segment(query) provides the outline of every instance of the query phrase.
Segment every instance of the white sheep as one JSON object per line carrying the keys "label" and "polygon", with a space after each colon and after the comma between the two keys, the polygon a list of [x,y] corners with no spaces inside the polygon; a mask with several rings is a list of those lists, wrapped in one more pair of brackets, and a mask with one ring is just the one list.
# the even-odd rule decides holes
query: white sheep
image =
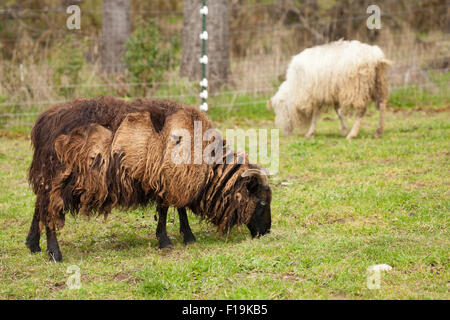
{"label": "white sheep", "polygon": [[355,123],[347,136],[349,140],[357,136],[360,127],[360,123],[370,101],[374,101],[380,112],[379,124],[375,136],[381,136],[384,128],[384,112],[388,97],[388,87],[386,77],[386,69],[393,63],[386,59],[381,49],[377,46],[372,46],[356,41],[348,41],[341,40],[306,49],[292,58],[286,73],[286,80],[282,83],[277,92],[268,103],[268,107],[272,105],[276,114],[275,124],[283,129],[283,135],[290,135],[295,127],[305,128],[310,127],[305,137],[312,137],[315,132],[317,118],[320,112],[333,107],[341,121],[341,134],[346,135],[348,131],[343,116],[349,109],[354,109],[356,113]]}

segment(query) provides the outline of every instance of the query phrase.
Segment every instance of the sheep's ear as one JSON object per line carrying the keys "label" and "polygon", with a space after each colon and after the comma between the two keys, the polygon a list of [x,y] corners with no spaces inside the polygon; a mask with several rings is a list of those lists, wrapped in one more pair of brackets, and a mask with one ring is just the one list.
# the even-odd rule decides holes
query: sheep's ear
{"label": "sheep's ear", "polygon": [[247,188],[250,193],[255,193],[260,185],[258,178],[254,176],[251,176],[249,180],[246,185]]}
{"label": "sheep's ear", "polygon": [[[253,178],[249,181],[253,180],[256,180],[256,184],[258,185],[269,186],[267,178],[267,174],[268,174],[266,169],[262,168],[263,169],[248,169],[241,174],[242,177],[249,177]],[[250,187],[252,186],[250,183]]]}

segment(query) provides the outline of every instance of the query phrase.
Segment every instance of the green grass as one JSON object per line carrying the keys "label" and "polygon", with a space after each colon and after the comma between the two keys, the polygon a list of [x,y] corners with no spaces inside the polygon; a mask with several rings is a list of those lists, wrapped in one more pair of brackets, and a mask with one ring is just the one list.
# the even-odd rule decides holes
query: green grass
{"label": "green grass", "polygon": [[450,90],[448,90],[450,79],[450,72],[443,73],[430,71],[429,74],[431,81],[430,83],[424,84],[424,87],[412,84],[403,88],[399,88],[391,91],[389,97],[389,104],[394,107],[401,108],[426,107],[427,108],[448,108],[450,99]]}
{"label": "green grass", "polygon": [[[280,136],[280,173],[270,179],[273,189],[272,214],[272,232],[260,239],[251,240],[247,227],[235,228],[229,236],[219,236],[214,227],[190,215],[191,226],[198,241],[185,247],[179,234],[176,211],[170,210],[168,231],[174,245],[172,250],[157,250],[156,225],[153,208],[124,212],[114,211],[105,223],[102,218],[68,218],[59,238],[64,260],[60,263],[50,263],[45,252],[45,236],[41,241],[43,252],[31,255],[24,244],[34,208],[34,196],[25,178],[31,159],[30,141],[23,137],[0,138],[0,299],[320,299],[449,299],[449,257],[450,115],[449,111],[437,113],[411,112],[388,113],[385,136],[381,139],[373,139],[378,113],[373,112],[364,118],[360,137],[350,142],[339,136],[338,122],[333,113],[322,115],[315,139],[307,140],[299,133],[287,138]],[[273,115],[266,113],[264,104],[240,108],[236,115],[231,109],[225,113],[211,110],[211,115],[221,129],[239,127],[271,128]],[[380,290],[369,290],[366,286],[367,269],[370,265],[385,263],[393,267],[391,271],[382,274]],[[66,282],[69,276],[66,271],[70,265],[78,265],[81,271],[81,289],[67,289]]]}

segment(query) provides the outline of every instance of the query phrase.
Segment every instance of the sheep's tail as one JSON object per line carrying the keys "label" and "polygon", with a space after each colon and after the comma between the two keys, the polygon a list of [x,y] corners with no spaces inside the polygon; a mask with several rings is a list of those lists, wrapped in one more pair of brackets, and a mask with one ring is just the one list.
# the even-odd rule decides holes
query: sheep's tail
{"label": "sheep's tail", "polygon": [[381,65],[386,68],[391,66],[395,63],[393,61],[385,58],[382,58],[381,60],[380,58],[379,65]]}

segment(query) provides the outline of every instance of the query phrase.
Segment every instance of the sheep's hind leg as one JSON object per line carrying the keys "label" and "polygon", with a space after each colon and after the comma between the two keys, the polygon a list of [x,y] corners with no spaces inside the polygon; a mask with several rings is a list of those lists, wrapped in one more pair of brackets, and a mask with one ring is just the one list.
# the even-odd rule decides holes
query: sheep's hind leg
{"label": "sheep's hind leg", "polygon": [[46,226],[47,246],[47,252],[51,261],[57,262],[61,262],[62,260],[62,253],[61,253],[57,239],[56,232],[54,229],[50,229],[50,228]]}
{"label": "sheep's hind leg", "polygon": [[316,128],[316,124],[318,116],[319,110],[318,112],[318,108],[314,108],[312,117],[310,127],[306,135],[304,136],[307,138],[312,138],[314,135]]}
{"label": "sheep's hind leg", "polygon": [[26,241],[26,245],[32,253],[40,252],[41,250],[39,243],[40,239],[39,220],[40,216],[38,208],[38,204],[36,204],[36,206],[29,232]]}
{"label": "sheep's hind leg", "polygon": [[375,133],[375,138],[378,138],[382,136],[384,129],[384,119],[385,103],[381,102],[377,102],[377,108],[379,109],[380,115],[378,127]]}
{"label": "sheep's hind leg", "polygon": [[358,135],[360,128],[362,116],[363,118],[365,111],[365,109],[356,112],[356,116],[354,124],[350,132],[345,139],[350,140],[354,138]]}
{"label": "sheep's hind leg", "polygon": [[157,207],[158,217],[158,223],[156,231],[156,235],[159,241],[159,248],[161,249],[165,248],[169,248],[173,246],[167,234],[166,227],[166,223],[168,207],[166,207],[158,205]]}
{"label": "sheep's hind leg", "polygon": [[342,136],[346,136],[348,132],[348,127],[345,122],[345,120],[343,116],[340,108],[338,107],[340,106],[334,106],[335,111],[339,118],[341,126],[341,131],[340,131]]}
{"label": "sheep's hind leg", "polygon": [[184,244],[189,244],[187,243],[195,242],[196,240],[195,236],[193,234],[189,225],[187,214],[185,208],[179,208],[178,210],[180,225],[180,232],[183,236],[184,240],[183,239]]}

